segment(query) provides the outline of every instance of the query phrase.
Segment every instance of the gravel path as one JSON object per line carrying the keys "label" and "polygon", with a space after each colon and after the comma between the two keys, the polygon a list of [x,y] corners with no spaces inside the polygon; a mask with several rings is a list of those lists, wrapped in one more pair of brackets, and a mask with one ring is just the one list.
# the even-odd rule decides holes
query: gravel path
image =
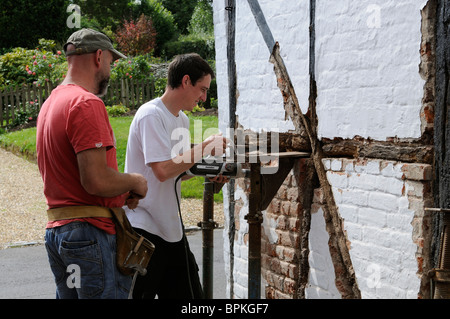
{"label": "gravel path", "polygon": [[[10,247],[14,244],[24,242],[43,242],[46,222],[46,202],[43,193],[43,183],[37,165],[0,148],[0,249]],[[197,223],[202,220],[203,208],[203,204],[202,200],[194,199],[181,199],[181,209],[185,226],[197,226]],[[221,203],[216,203],[214,209],[215,220],[221,227],[224,223],[223,218],[223,207]]]}

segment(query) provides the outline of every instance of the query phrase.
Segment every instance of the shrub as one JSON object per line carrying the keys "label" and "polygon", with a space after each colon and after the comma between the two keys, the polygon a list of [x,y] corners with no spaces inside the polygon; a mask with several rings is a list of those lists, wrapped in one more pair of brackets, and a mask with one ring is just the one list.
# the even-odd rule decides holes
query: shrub
{"label": "shrub", "polygon": [[183,111],[186,115],[190,115],[194,113],[199,112],[205,111],[205,108],[201,106],[197,105],[193,108],[193,110],[191,111]]}
{"label": "shrub", "polygon": [[67,71],[67,62],[63,53],[55,50],[56,45],[53,40],[40,39],[40,48],[30,50],[18,47],[5,54],[0,57],[0,88],[12,85],[37,82],[38,85],[41,85],[47,81],[54,83],[61,81]]}
{"label": "shrub", "polygon": [[155,80],[155,96],[161,96],[164,94],[167,84],[167,78],[159,78]]}
{"label": "shrub", "polygon": [[120,59],[114,62],[114,64],[111,70],[111,78],[112,80],[124,78],[146,79],[151,77],[151,67],[149,59],[145,56],[138,56],[125,59]]}
{"label": "shrub", "polygon": [[156,44],[156,32],[151,19],[142,14],[136,22],[132,20],[124,22],[122,27],[119,28],[116,33],[116,40],[120,49],[124,54],[134,56],[151,53],[153,52]]}
{"label": "shrub", "polygon": [[172,59],[175,55],[180,54],[195,52],[197,53],[205,59],[215,59],[215,45],[213,36],[209,37],[199,37],[195,35],[188,35],[186,36],[181,36],[177,41],[173,41],[169,42],[164,46],[162,54],[168,59]]}
{"label": "shrub", "polygon": [[122,104],[118,104],[120,105],[106,106],[106,109],[109,116],[116,117],[122,116],[130,111],[129,108],[126,107]]}
{"label": "shrub", "polygon": [[21,109],[17,110],[14,111],[14,120],[8,126],[10,129],[21,125],[26,124],[37,119],[39,107],[37,101],[38,100],[34,101],[26,102],[25,109],[25,110]]}

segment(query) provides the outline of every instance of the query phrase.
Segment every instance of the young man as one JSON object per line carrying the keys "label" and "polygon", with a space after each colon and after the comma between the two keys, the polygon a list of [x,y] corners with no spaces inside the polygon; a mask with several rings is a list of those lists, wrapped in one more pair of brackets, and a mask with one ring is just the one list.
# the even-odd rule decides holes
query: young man
{"label": "young man", "polygon": [[[130,222],[137,232],[143,235],[155,245],[155,250],[148,266],[146,276],[137,278],[133,293],[134,298],[166,298],[201,298],[203,294],[198,275],[198,268],[183,233],[179,216],[180,182],[175,185],[178,176],[189,169],[205,155],[219,155],[225,151],[228,140],[220,135],[214,135],[192,148],[188,137],[182,132],[188,132],[189,120],[182,110],[191,111],[199,102],[205,100],[214,73],[210,66],[197,54],[178,55],[169,65],[168,74],[168,82],[165,92],[161,98],[157,98],[141,106],[137,112],[130,127],[125,166],[125,171],[139,173],[147,178],[149,190],[146,197],[140,201],[138,207],[133,211],[125,209]],[[215,180],[224,183],[223,176]]]}
{"label": "young man", "polygon": [[68,71],[65,80],[54,90],[43,105],[38,118],[37,129],[37,157],[39,169],[43,178],[45,195],[47,200],[49,220],[45,237],[50,266],[54,274],[57,288],[57,298],[127,298],[131,283],[131,277],[122,275],[117,268],[115,259],[116,247],[115,225],[111,218],[103,215],[103,211],[100,207],[122,207],[131,193],[138,195],[127,203],[133,209],[137,204],[137,197],[145,197],[147,190],[147,182],[142,175],[133,173],[123,174],[118,172],[116,156],[115,141],[104,104],[99,97],[106,92],[110,74],[110,66],[113,61],[124,56],[113,48],[111,41],[105,34],[88,29],[82,29],[71,35],[64,47],[68,62]]}

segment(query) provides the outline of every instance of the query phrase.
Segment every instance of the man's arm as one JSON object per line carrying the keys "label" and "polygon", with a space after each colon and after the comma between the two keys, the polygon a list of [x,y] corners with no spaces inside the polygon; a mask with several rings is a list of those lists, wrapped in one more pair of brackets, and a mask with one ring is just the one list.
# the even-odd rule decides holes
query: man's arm
{"label": "man's arm", "polygon": [[107,165],[106,156],[106,149],[104,148],[89,149],[78,153],[77,158],[80,174],[81,184],[89,194],[104,197],[113,197],[121,195],[128,192],[131,192],[142,198],[146,195],[148,186],[146,180],[142,175],[134,173],[121,173],[113,169]]}
{"label": "man's arm", "polygon": [[170,178],[176,177],[191,168],[195,163],[200,161],[204,155],[219,155],[223,154],[227,146],[228,140],[220,135],[211,136],[201,143],[196,145],[188,151],[170,160],[159,162],[154,162],[149,165],[158,179],[161,183]]}

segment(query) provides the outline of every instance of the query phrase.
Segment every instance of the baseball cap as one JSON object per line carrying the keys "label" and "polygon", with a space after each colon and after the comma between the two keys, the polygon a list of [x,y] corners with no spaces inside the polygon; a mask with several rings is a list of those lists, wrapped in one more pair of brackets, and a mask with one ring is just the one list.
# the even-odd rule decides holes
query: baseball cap
{"label": "baseball cap", "polygon": [[[99,49],[104,50],[108,50],[112,53],[114,60],[121,58],[126,58],[126,56],[118,51],[114,49],[111,39],[103,33],[91,29],[85,28],[77,31],[72,34],[68,39],[65,45],[64,44],[64,49],[66,56],[74,55],[78,55],[96,52]],[[67,52],[67,46],[72,43],[77,49]]]}

